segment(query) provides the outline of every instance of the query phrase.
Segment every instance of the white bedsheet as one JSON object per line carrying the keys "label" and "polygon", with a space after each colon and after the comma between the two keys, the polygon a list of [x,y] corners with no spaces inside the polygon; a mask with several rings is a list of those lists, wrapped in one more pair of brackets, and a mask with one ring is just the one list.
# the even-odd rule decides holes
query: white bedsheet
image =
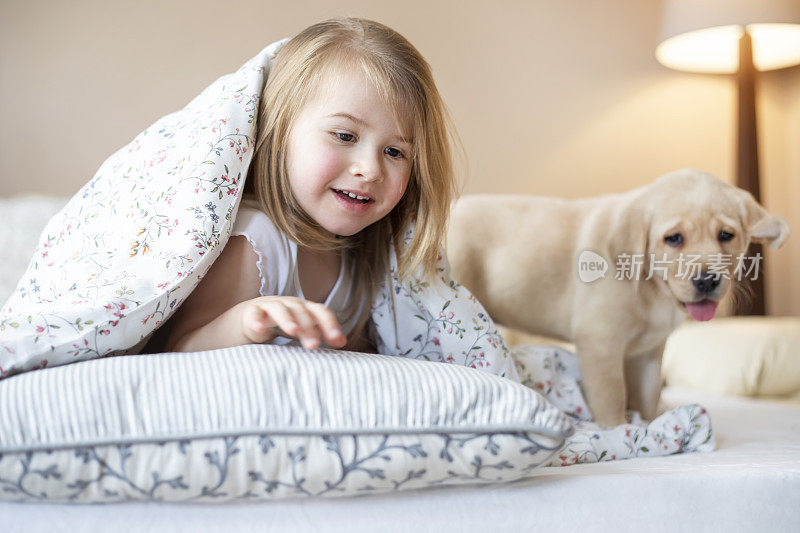
{"label": "white bedsheet", "polygon": [[537,477],[510,484],[341,499],[210,505],[134,503],[105,505],[73,505],[0,503],[0,529],[10,532],[201,531],[382,531],[448,532],[453,531],[608,531],[615,530],[672,531],[800,531],[800,406],[740,398],[710,396],[687,390],[666,389],[663,396],[670,406],[697,402],[709,409],[719,449],[711,453],[686,454],[543,469]]}

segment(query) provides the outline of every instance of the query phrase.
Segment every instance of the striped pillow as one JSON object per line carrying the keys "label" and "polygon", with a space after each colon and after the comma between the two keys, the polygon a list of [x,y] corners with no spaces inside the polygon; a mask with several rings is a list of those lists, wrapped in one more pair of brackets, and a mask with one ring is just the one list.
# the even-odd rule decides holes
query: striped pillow
{"label": "striped pillow", "polygon": [[24,373],[0,381],[0,499],[19,501],[106,502],[130,500],[181,501],[218,501],[344,495],[510,480],[528,476],[555,452],[573,430],[568,418],[535,391],[504,378],[460,366],[369,354],[268,345],[252,345],[193,353],[172,353],[105,358]]}

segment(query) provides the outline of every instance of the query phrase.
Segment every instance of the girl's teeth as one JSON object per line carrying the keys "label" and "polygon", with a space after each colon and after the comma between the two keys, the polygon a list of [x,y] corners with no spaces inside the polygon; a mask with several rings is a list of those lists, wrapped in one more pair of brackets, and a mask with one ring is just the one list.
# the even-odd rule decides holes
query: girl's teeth
{"label": "girl's teeth", "polygon": [[346,194],[352,198],[360,200],[367,200],[367,197],[360,196],[355,194],[348,191],[340,190],[339,192]]}

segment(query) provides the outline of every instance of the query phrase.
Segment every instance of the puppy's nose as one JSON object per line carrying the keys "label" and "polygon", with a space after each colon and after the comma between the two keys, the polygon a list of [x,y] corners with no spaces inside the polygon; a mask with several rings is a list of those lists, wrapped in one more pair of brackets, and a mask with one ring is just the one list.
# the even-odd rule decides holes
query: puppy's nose
{"label": "puppy's nose", "polygon": [[697,291],[702,294],[708,294],[714,291],[720,285],[720,277],[718,274],[705,272],[701,272],[698,277],[693,278],[692,282]]}

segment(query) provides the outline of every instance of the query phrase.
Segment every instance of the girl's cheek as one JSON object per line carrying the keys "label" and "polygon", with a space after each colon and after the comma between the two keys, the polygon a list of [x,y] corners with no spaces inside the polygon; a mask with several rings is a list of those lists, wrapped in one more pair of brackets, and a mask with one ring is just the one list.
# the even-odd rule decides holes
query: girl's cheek
{"label": "girl's cheek", "polygon": [[332,174],[336,175],[340,173],[342,168],[345,164],[344,158],[334,150],[324,148],[317,151],[317,153],[312,156],[314,169],[320,175],[328,176]]}
{"label": "girl's cheek", "polygon": [[408,172],[404,172],[403,179],[400,180],[398,187],[400,197],[404,194],[407,189],[410,182],[410,170],[406,171]]}
{"label": "girl's cheek", "polygon": [[409,179],[401,180],[403,179],[395,181],[396,185],[393,187],[391,195],[394,200],[394,205],[397,205],[401,199],[407,188]]}

